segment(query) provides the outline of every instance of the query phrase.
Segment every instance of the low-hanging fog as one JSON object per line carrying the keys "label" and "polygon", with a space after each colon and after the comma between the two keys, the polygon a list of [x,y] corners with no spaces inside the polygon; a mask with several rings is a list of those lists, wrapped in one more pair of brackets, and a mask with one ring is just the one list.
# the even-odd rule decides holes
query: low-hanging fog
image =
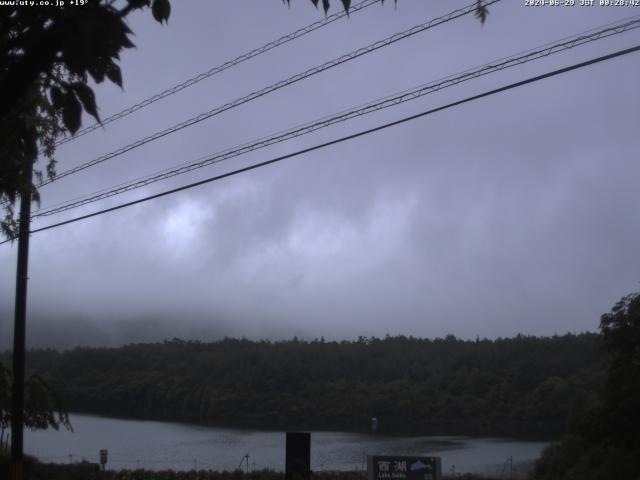
{"label": "low-hanging fog", "polygon": [[[510,336],[519,333],[537,335],[596,330],[599,317],[620,297],[640,287],[640,208],[638,193],[640,137],[640,57],[637,53],[435,114],[397,127],[127,209],[32,235],[30,256],[28,343],[33,346],[111,345],[176,337],[206,340],[229,336],[278,339],[291,337],[336,339],[395,334],[434,337],[450,333],[464,338]],[[493,5],[485,26],[471,16],[446,24],[257,100],[42,189],[42,208],[212,153],[621,18],[634,12],[602,8],[527,9],[518,1]],[[278,2],[201,2],[175,3],[168,26],[159,26],[147,12],[132,17],[136,47],[123,55],[124,91],[106,84],[95,89],[103,117],[323,16],[306,0],[293,1],[289,10]],[[374,7],[198,84],[131,116],[58,148],[59,172],[224,103],[467,3],[401,0]],[[73,211],[33,222],[36,228],[257,162],[434,107],[514,81],[634,45],[640,37],[637,30],[431,95],[422,99]],[[0,245],[0,348],[11,346],[16,245]]]}

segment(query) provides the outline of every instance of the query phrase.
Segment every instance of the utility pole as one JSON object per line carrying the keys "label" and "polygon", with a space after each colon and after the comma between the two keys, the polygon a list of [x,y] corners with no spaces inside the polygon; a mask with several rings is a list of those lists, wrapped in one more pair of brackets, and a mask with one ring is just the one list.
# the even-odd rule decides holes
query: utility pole
{"label": "utility pole", "polygon": [[13,357],[12,411],[11,416],[11,480],[22,480],[24,407],[25,348],[28,266],[29,238],[31,207],[31,191],[33,167],[33,160],[28,157],[23,174],[23,190],[20,195],[19,227],[15,301]]}

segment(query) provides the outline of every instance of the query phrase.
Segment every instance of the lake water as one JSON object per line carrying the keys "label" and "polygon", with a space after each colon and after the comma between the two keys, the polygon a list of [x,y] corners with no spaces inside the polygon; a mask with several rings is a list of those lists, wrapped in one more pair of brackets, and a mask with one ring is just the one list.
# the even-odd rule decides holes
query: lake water
{"label": "lake water", "polygon": [[[244,456],[249,455],[249,468],[284,470],[285,432],[239,430],[150,421],[125,420],[75,414],[71,418],[75,432],[51,431],[25,432],[25,451],[45,461],[63,463],[83,460],[98,462],[99,449],[109,449],[108,469],[163,469],[188,470],[193,469],[232,470],[238,468]],[[361,470],[366,467],[364,460],[366,454],[398,454],[442,456],[443,473],[462,473],[469,472],[493,474],[501,473],[508,458],[512,456],[515,471],[523,470],[539,456],[546,443],[495,438],[427,436],[417,437],[392,437],[342,432],[311,432],[311,456],[312,470]]]}

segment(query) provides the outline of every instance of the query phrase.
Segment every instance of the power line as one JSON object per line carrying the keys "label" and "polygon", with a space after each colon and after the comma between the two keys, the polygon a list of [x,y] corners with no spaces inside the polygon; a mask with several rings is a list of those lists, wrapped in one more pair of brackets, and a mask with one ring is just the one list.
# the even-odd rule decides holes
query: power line
{"label": "power line", "polygon": [[241,146],[198,159],[189,163],[168,169],[76,199],[60,203],[33,215],[31,218],[49,216],[114,196],[201,168],[215,164],[250,152],[305,135],[329,126],[413,100],[434,92],[492,73],[523,64],[605,38],[639,28],[640,24],[640,15],[609,24],[600,30],[592,29],[587,33],[577,34],[560,43],[548,44],[517,55],[494,61],[472,70],[468,70],[376,101],[300,126],[285,131]]}
{"label": "power line", "polygon": [[[351,52],[318,66],[312,68],[242,97],[191,118],[166,129],[158,132],[83,164],[56,175],[56,180],[69,176],[123,154],[148,143],[203,121],[209,118],[278,90],[332,68],[432,28],[469,14],[475,12],[478,4],[474,3],[423,23],[374,43]],[[38,187],[51,183],[54,179],[47,179],[40,183]],[[484,5],[489,6],[502,0],[488,0]]]}
{"label": "power line", "polygon": [[[236,65],[303,36],[346,16],[356,13],[376,3],[380,0],[365,0],[360,3],[350,7],[348,14],[343,10],[328,16],[322,20],[315,22],[292,33],[281,37],[260,47],[250,51],[222,64],[161,92],[138,103],[124,110],[104,119],[99,123],[95,123],[79,130],[75,135],[60,139],[54,144],[58,146],[70,142],[107,124],[129,115],[147,106],[204,80]],[[38,187],[46,185],[57,179],[76,172],[64,172],[53,178],[45,179],[39,183]],[[9,203],[5,198],[0,205],[5,205]],[[102,161],[107,160],[100,157]]]}
{"label": "power line", "polygon": [[138,182],[152,183],[156,176],[167,175],[159,180],[183,173],[182,168],[190,170],[210,165],[247,152],[246,148],[256,149],[261,148],[266,141],[270,146],[283,135],[291,135],[301,129],[309,129],[320,123],[331,122],[338,117],[349,116],[361,110],[376,107],[376,103],[391,101],[402,102],[396,98],[415,94],[428,88],[440,90],[449,87],[450,83],[461,82],[514,66],[516,61],[519,65],[587,43],[638,28],[638,16],[632,16],[597,27],[527,50],[516,53],[466,70],[457,74],[450,75],[431,82],[354,107],[320,119],[285,130],[217,153],[213,156],[206,155],[174,167],[171,167],[106,188],[51,205],[48,210],[44,210],[37,216],[43,216],[54,213],[49,211],[59,206],[68,205],[75,202],[89,200],[98,200],[139,187]]}
{"label": "power line", "polygon": [[[576,64],[533,77],[501,87],[432,109],[369,129],[284,155],[262,162],[176,188],[78,217],[36,229],[29,232],[31,234],[40,232],[55,228],[128,207],[219,180],[272,164],[333,145],[357,138],[420,118],[441,111],[522,86],[618,57],[639,51],[640,45],[632,47]],[[8,242],[14,238],[1,241],[1,245]]]}
{"label": "power line", "polygon": [[348,14],[343,10],[328,16],[323,19],[310,24],[289,34],[283,36],[260,47],[256,48],[222,64],[212,68],[163,91],[102,120],[79,130],[75,135],[66,137],[56,142],[56,146],[70,142],[82,136],[108,124],[125,117],[156,102],[224,71],[245,61],[258,56],[310,33],[345,17],[359,12],[379,2],[379,0],[365,0],[350,7]]}

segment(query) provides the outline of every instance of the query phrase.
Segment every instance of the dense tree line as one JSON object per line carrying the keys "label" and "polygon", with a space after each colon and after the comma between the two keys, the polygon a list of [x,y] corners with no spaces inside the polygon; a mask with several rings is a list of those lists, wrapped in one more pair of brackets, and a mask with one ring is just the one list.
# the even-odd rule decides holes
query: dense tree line
{"label": "dense tree line", "polygon": [[[61,427],[71,430],[71,426],[64,403],[55,391],[37,374],[32,374],[25,381],[25,392],[23,418],[25,427],[34,430],[44,430],[50,427],[57,430]],[[8,450],[9,445],[11,418],[11,388],[13,377],[11,370],[0,362],[0,454]]]}
{"label": "dense tree line", "polygon": [[603,315],[600,324],[602,339],[610,358],[606,380],[601,388],[599,403],[575,419],[566,435],[558,442],[547,448],[538,462],[532,477],[536,480],[597,480],[608,478],[619,480],[640,480],[640,292],[623,298],[614,307],[611,312]]}
{"label": "dense tree line", "polygon": [[78,348],[62,352],[36,349],[28,353],[27,368],[43,376],[59,393],[72,411],[144,419],[172,420],[208,424],[271,428],[325,428],[366,430],[372,417],[378,417],[381,431],[435,433],[554,434],[563,429],[573,414],[584,410],[595,402],[595,394],[604,378],[605,360],[597,334],[587,334],[541,338],[521,336],[510,339],[463,341],[452,336],[432,340],[407,337],[361,338],[356,341],[327,342],[322,339],[309,342],[296,339],[277,342],[230,339],[209,343],[176,339],[154,344],[134,344],[116,348]]}

